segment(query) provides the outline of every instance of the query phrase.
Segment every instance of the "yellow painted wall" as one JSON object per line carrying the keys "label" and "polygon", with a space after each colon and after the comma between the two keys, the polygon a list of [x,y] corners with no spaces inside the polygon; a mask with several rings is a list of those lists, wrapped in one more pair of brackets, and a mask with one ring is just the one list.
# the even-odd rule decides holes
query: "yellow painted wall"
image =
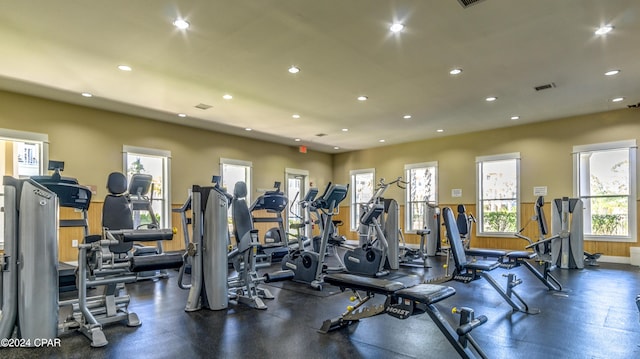
{"label": "yellow painted wall", "polygon": [[[122,153],[123,145],[167,150],[171,151],[171,203],[180,203],[184,201],[188,190],[193,184],[209,185],[212,175],[219,174],[220,157],[253,162],[253,190],[260,188],[271,188],[275,180],[284,181],[285,168],[309,170],[311,182],[323,184],[331,180],[332,168],[332,155],[310,151],[306,154],[299,153],[296,145],[288,146],[261,141],[137,117],[0,91],[0,128],[49,134],[49,159],[66,161],[64,175],[77,178],[82,185],[97,185],[98,192],[94,199],[101,201],[107,193],[105,187],[108,174],[113,171],[122,171]],[[253,198],[258,195],[254,191]]]}
{"label": "yellow painted wall", "polygon": [[[384,178],[391,180],[404,175],[404,164],[438,161],[438,198],[441,206],[463,204],[472,211],[475,207],[475,157],[515,152],[520,152],[522,223],[526,223],[528,207],[532,210],[536,197],[533,193],[534,186],[548,186],[547,201],[564,196],[572,196],[572,146],[633,139],[640,143],[640,109],[622,109],[608,112],[578,116],[551,121],[454,136],[450,136],[335,155],[333,170],[335,183],[350,183],[349,170],[375,168],[377,179]],[[616,256],[629,256],[629,247],[638,243],[621,243],[585,241],[585,250]],[[480,238],[473,244],[479,247],[516,249],[520,240],[506,238]],[[404,191],[392,186],[385,195],[404,204]],[[340,218],[348,222],[349,209],[347,200],[341,204]],[[451,189],[462,189],[462,197],[456,198],[451,196]],[[418,243],[417,236],[407,235],[407,242]]]}
{"label": "yellow painted wall", "polygon": [[[524,223],[528,204],[531,208],[535,200],[533,186],[548,186],[547,200],[572,194],[572,146],[640,138],[640,110],[625,109],[455,136],[449,136],[334,155],[312,152],[300,154],[295,146],[286,146],[132,116],[0,91],[0,128],[49,134],[50,158],[65,161],[65,175],[75,177],[84,185],[95,185],[98,189],[91,212],[97,211],[106,193],[104,189],[108,173],[122,170],[122,145],[170,150],[172,154],[171,199],[174,207],[183,202],[191,184],[207,185],[212,175],[219,173],[219,159],[223,157],[253,162],[253,197],[257,196],[255,188],[270,188],[275,180],[284,181],[284,168],[295,168],[309,171],[311,182],[322,189],[327,182],[348,183],[350,169],[375,168],[377,178],[393,179],[403,175],[404,164],[437,161],[439,166],[439,203],[453,206],[462,202],[469,209],[475,208],[475,157],[515,152],[521,153],[521,191]],[[600,251],[607,255],[628,256],[628,244],[604,242],[589,242],[584,245],[587,250]],[[519,244],[505,239],[480,238],[474,242],[480,246],[518,249]],[[342,234],[352,237],[348,230],[348,200],[343,202],[337,219],[343,219],[346,225],[340,228]],[[74,251],[66,247],[72,235],[61,234],[61,251],[72,258]],[[386,195],[404,203],[404,192],[397,188],[391,188]],[[183,248],[180,228],[176,240],[167,249]],[[451,189],[463,189],[462,198],[451,198]],[[406,235],[408,243],[418,243],[417,235]],[[173,226],[179,226],[178,216],[173,215]]]}
{"label": "yellow painted wall", "polygon": [[[63,175],[77,178],[82,185],[95,185],[97,189],[90,208],[90,229],[92,233],[100,233],[101,204],[106,194],[106,178],[111,171],[122,171],[122,153],[123,145],[152,148],[171,151],[171,203],[177,207],[185,201],[188,189],[194,184],[209,185],[212,175],[219,174],[220,157],[248,161],[253,163],[253,198],[258,197],[257,188],[271,188],[274,181],[284,182],[285,168],[307,170],[313,183],[323,186],[332,179],[332,155],[310,151],[304,155],[298,152],[297,146],[288,146],[223,134],[215,132],[69,104],[7,92],[0,91],[0,128],[48,134],[49,140],[49,159],[66,161]],[[71,247],[71,240],[81,238],[81,231],[74,229],[62,229],[60,233],[60,260],[76,260],[76,249]],[[181,230],[176,241],[169,243],[165,246],[168,250],[183,248]],[[172,226],[179,226],[179,217],[174,214],[172,218]]]}

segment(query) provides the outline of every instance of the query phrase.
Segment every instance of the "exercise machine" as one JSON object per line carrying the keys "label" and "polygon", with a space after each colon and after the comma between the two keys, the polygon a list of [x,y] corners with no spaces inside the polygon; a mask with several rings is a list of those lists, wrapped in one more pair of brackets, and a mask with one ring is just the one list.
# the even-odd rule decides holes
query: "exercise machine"
{"label": "exercise machine", "polygon": [[[383,195],[391,185],[395,184],[401,188],[404,183],[400,177],[395,180],[387,183],[381,178],[375,192],[372,197],[361,209],[358,232],[359,236],[359,246],[352,249],[347,249],[344,255],[344,264],[350,273],[379,277],[389,274],[387,268],[394,270],[399,269],[399,234],[398,205],[396,200],[384,200]],[[385,213],[389,214],[389,226],[383,227],[386,221]]]}
{"label": "exercise machine", "polygon": [[[532,256],[527,258],[523,255],[519,257],[516,256],[517,252],[507,254],[508,263],[516,266],[523,265],[550,290],[557,291],[562,291],[562,286],[558,279],[550,273],[556,266],[553,262],[551,252],[552,242],[560,240],[560,235],[555,235],[548,237],[548,227],[543,209],[544,203],[544,197],[540,196],[536,199],[535,208],[535,214],[531,220],[535,220],[538,226],[539,239],[535,242],[531,239],[521,234],[528,225],[528,222],[519,232],[515,233],[516,237],[526,240],[529,244],[525,249],[533,249]],[[526,260],[528,259],[535,259],[543,265],[542,273]]]}
{"label": "exercise machine", "polygon": [[[453,312],[460,314],[459,326],[454,328],[434,304],[453,296],[456,292],[454,288],[440,285],[411,283],[407,285],[399,281],[392,281],[379,278],[368,278],[345,273],[327,275],[324,281],[341,288],[341,290],[349,289],[353,292],[352,301],[356,304],[347,306],[347,311],[335,318],[325,320],[318,332],[325,333],[347,327],[363,319],[386,313],[391,316],[403,320],[426,312],[456,351],[463,358],[476,358],[476,354],[483,359],[488,357],[471,335],[472,330],[487,322],[487,317],[483,315],[476,317],[473,309],[465,307],[458,309],[454,308]],[[384,304],[366,306],[364,305],[376,295],[383,295],[386,299]]]}
{"label": "exercise machine", "polygon": [[3,179],[5,198],[4,212],[5,226],[4,254],[0,255],[0,271],[2,275],[0,290],[1,311],[0,316],[0,339],[12,338],[15,328],[18,336],[25,344],[34,346],[36,339],[54,340],[58,334],[58,262],[57,213],[58,199],[55,193],[31,179],[16,179],[5,175]]}
{"label": "exercise machine", "polygon": [[[81,228],[83,232],[83,238],[89,235],[88,226],[88,215],[87,211],[91,196],[90,192],[78,190],[73,186],[65,186],[68,185],[79,185],[76,178],[61,176],[61,172],[64,171],[64,161],[58,161],[50,160],[48,164],[48,169],[54,171],[50,176],[43,175],[29,177],[59,195],[59,206],[71,208],[80,213],[81,218],[59,218],[59,224],[60,228]],[[76,271],[77,267],[60,261],[58,264],[59,292],[65,292],[77,290],[76,283]],[[75,191],[79,191],[76,196]],[[79,198],[81,196],[88,198]]]}
{"label": "exercise machine", "polygon": [[[294,217],[300,222],[290,224],[289,228],[296,230],[296,235],[287,234],[294,237],[294,240],[289,239],[289,253],[294,250],[301,250],[305,249],[309,246],[313,246],[313,225],[317,224],[321,225],[320,217],[317,209],[313,206],[313,202],[318,193],[318,189],[312,186],[307,192],[304,197],[298,201],[297,200],[299,194],[298,192],[291,203],[297,203],[300,211],[296,213],[293,209],[293,206],[290,207],[290,215]],[[312,213],[315,214],[315,219],[313,219]]]}
{"label": "exercise machine", "polygon": [[[162,258],[132,257],[120,258],[110,249],[130,245],[135,241],[164,240],[172,239],[172,230],[121,230],[103,229],[102,235],[91,235],[84,238],[84,242],[78,246],[78,265],[77,278],[78,298],[60,301],[58,295],[58,221],[58,206],[72,207],[83,212],[83,219],[77,221],[79,225],[86,225],[86,213],[90,205],[91,193],[89,188],[78,185],[76,180],[64,180],[54,184],[52,179],[45,186],[32,179],[16,179],[5,176],[5,254],[2,260],[3,290],[0,296],[3,300],[2,316],[0,320],[0,336],[5,339],[11,337],[16,326],[18,335],[33,344],[36,338],[54,339],[59,334],[76,329],[87,336],[94,347],[100,347],[108,344],[102,328],[106,323],[125,322],[129,326],[140,326],[141,322],[135,313],[128,311],[130,298],[126,293],[125,283],[135,282],[137,272],[158,269],[176,268],[182,264],[182,256],[162,254]],[[110,223],[106,218],[114,219],[118,217],[131,221],[130,209],[117,199],[113,201],[106,198],[103,210],[103,225]],[[119,186],[126,188],[126,178],[121,174],[108,180],[108,187]],[[89,297],[86,292],[89,288],[96,294]]]}
{"label": "exercise machine", "polygon": [[[78,248],[78,299],[69,300],[60,303],[60,308],[67,313],[66,318],[74,318],[63,323],[62,330],[77,329],[91,340],[91,346],[100,347],[109,344],[102,330],[105,324],[123,322],[128,326],[134,327],[142,324],[137,315],[128,309],[130,298],[126,290],[126,284],[136,281],[140,272],[179,268],[182,264],[182,256],[178,253],[169,253],[141,256],[129,256],[135,242],[146,242],[173,239],[173,230],[157,228],[149,229],[134,229],[132,212],[129,200],[125,194],[127,187],[127,180],[124,174],[116,171],[108,175],[107,184],[108,193],[104,200],[102,212],[102,234],[87,236]],[[88,296],[88,289],[92,289],[92,296]]]}
{"label": "exercise machine", "polygon": [[[128,196],[133,216],[133,228],[140,229],[140,228],[155,229],[161,228],[153,208],[153,198],[154,188],[152,175],[148,174],[137,173],[132,175],[129,181]],[[156,255],[164,253],[163,245],[162,241],[156,241],[155,246],[145,246],[135,243],[132,256],[143,256]],[[142,272],[137,274],[138,280],[162,278],[164,279],[168,278],[168,274],[166,270]],[[145,211],[149,218],[149,223],[142,223],[142,215]]]}
{"label": "exercise machine", "polygon": [[[253,229],[251,216],[245,198],[247,185],[243,182],[236,183],[233,197],[219,186],[220,180],[219,176],[213,176],[213,186],[203,187],[193,185],[189,201],[191,205],[193,235],[184,255],[184,263],[191,263],[191,284],[183,283],[184,268],[180,271],[178,282],[180,287],[189,290],[185,311],[190,312],[202,309],[221,310],[228,308],[230,300],[247,305],[256,309],[267,309],[263,299],[274,299],[273,295],[266,289],[259,287],[262,282],[291,279],[294,273],[288,271],[272,272],[260,278],[256,271],[256,252],[258,244],[258,231]],[[235,247],[229,250],[229,233],[227,216],[229,205],[232,205],[232,214],[236,243]],[[235,275],[230,276],[228,262],[234,263]]]}
{"label": "exercise machine", "polygon": [[[267,266],[274,262],[280,261],[288,252],[288,240],[286,231],[284,227],[284,219],[282,215],[288,204],[288,199],[284,193],[280,189],[281,183],[276,181],[274,184],[274,190],[267,191],[256,199],[249,209],[254,223],[276,223],[277,226],[271,228],[266,231],[262,242],[258,247],[258,255],[257,260],[265,262]],[[264,211],[272,215],[260,217],[256,216],[256,211]]]}
{"label": "exercise machine", "polygon": [[565,269],[575,268],[580,269],[584,268],[584,248],[583,225],[583,203],[580,199],[563,197],[558,199],[554,199],[552,203],[552,228],[560,237],[560,241],[553,241],[551,248],[552,262],[560,268]]}
{"label": "exercise machine", "polygon": [[437,205],[433,203],[425,202],[424,224],[424,228],[415,232],[420,236],[420,242],[418,248],[411,248],[404,244],[400,251],[400,265],[411,266],[419,266],[425,268],[429,268],[427,261],[427,257],[434,257],[440,250],[440,211]]}
{"label": "exercise machine", "polygon": [[514,289],[514,287],[521,284],[522,280],[517,278],[514,273],[508,273],[506,289],[502,288],[498,282],[488,273],[500,266],[501,262],[497,260],[477,260],[472,262],[468,261],[457,226],[453,212],[450,207],[445,207],[442,212],[447,236],[454,261],[455,267],[452,278],[459,281],[467,283],[483,277],[512,308],[512,311],[516,311],[528,314],[537,314],[541,311],[536,308],[530,308],[520,295]]}
{"label": "exercise machine", "polygon": [[[344,267],[331,268],[325,267],[325,259],[330,237],[333,233],[331,222],[340,202],[346,198],[348,191],[348,185],[339,185],[329,183],[324,192],[318,199],[312,200],[309,206],[314,209],[323,212],[323,221],[322,230],[319,247],[317,251],[300,246],[285,256],[282,262],[282,268],[291,270],[294,274],[293,280],[310,284],[312,288],[322,290],[323,279],[324,273],[334,271],[343,271]],[[304,198],[309,199],[314,191],[311,189],[309,193]]]}
{"label": "exercise machine", "polygon": [[385,269],[385,262],[388,255],[388,244],[381,227],[378,219],[384,210],[383,204],[375,204],[369,206],[359,219],[362,226],[373,227],[376,233],[376,239],[370,242],[366,242],[362,245],[356,248],[347,250],[344,255],[344,261],[347,271],[351,273],[379,277],[388,275],[389,271]]}

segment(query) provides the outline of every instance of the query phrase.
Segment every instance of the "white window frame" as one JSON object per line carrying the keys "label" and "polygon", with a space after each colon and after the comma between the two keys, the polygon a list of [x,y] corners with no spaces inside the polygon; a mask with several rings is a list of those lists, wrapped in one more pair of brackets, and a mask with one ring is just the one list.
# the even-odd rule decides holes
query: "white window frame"
{"label": "white window frame", "polygon": [[[415,234],[418,230],[424,228],[412,228],[412,203],[410,200],[411,189],[412,185],[411,182],[410,171],[416,169],[434,168],[433,189],[433,196],[434,200],[430,202],[434,205],[438,204],[438,161],[430,161],[432,162],[427,162],[408,164],[404,165],[405,174],[405,178],[407,182],[405,193],[405,209],[404,213],[405,221],[405,233],[411,233]],[[423,208],[423,213],[426,213],[426,205],[427,201],[423,201],[415,203],[421,203]],[[422,226],[426,225],[426,223]]]}
{"label": "white window frame", "polygon": [[514,232],[486,232],[483,227],[484,213],[482,204],[484,200],[483,197],[481,181],[482,181],[482,165],[486,162],[510,160],[516,160],[516,196],[515,200],[516,206],[516,232],[519,227],[520,229],[521,203],[520,188],[521,190],[520,163],[521,157],[519,152],[518,152],[476,157],[476,212],[478,224],[476,227],[476,236],[493,237],[503,237],[507,238],[514,237]]}
{"label": "white window frame", "polygon": [[[629,195],[628,220],[629,232],[628,236],[587,235],[586,230],[584,236],[584,240],[594,241],[627,242],[637,243],[637,179],[637,144],[635,139],[631,140],[626,140],[573,146],[573,196],[577,198],[581,198],[580,187],[580,154],[586,152],[594,152],[621,149],[629,149]],[[588,214],[585,207],[585,216]],[[583,224],[587,225],[586,219]]]}
{"label": "white window frame", "polygon": [[151,148],[140,147],[127,145],[123,145],[122,156],[123,154],[123,172],[127,177],[128,169],[128,164],[127,162],[128,154],[137,154],[147,156],[164,157],[166,160],[163,176],[163,185],[162,192],[164,195],[161,217],[165,219],[165,223],[160,223],[160,226],[166,228],[172,228],[172,213],[171,208],[172,204],[171,199],[171,151]]}
{"label": "white window frame", "polygon": [[[288,181],[290,176],[303,176],[303,190],[308,191],[310,187],[309,172],[308,170],[297,169],[291,168],[285,168],[285,181],[284,185],[285,187],[284,191],[288,198],[288,203],[284,220],[285,220],[285,230],[288,231],[290,230],[290,223],[292,223],[291,212],[291,206],[297,206],[299,202],[293,203],[294,198],[290,196],[289,190],[289,183]],[[306,193],[299,193],[297,201],[302,200]],[[298,214],[303,218],[304,221],[309,220],[309,218],[305,218],[306,214],[303,212]],[[309,237],[312,235],[309,233],[304,233],[305,236]],[[298,219],[294,219],[299,222],[303,220]],[[307,229],[305,226],[305,230]]]}
{"label": "white window frame", "polygon": [[220,158],[219,167],[221,179],[220,187],[226,187],[227,192],[233,195],[234,190],[233,186],[226,186],[226,180],[224,176],[224,166],[227,165],[239,166],[246,167],[248,171],[248,175],[245,176],[245,182],[247,190],[246,201],[249,204],[251,204],[251,196],[252,192],[251,190],[252,186],[253,166],[251,161],[247,161],[225,158]]}
{"label": "white window frame", "polygon": [[357,210],[359,205],[365,204],[367,202],[361,203],[363,202],[355,203],[358,188],[355,179],[356,175],[363,174],[372,174],[372,192],[375,193],[376,181],[375,168],[370,168],[366,169],[350,170],[350,189],[351,193],[350,204],[350,231],[358,231],[359,225],[359,219],[357,215]]}
{"label": "white window frame", "polygon": [[[10,129],[0,128],[0,140],[11,141],[38,142],[41,146],[41,162],[39,165],[39,174],[41,175],[45,174],[48,167],[49,157],[49,141],[48,134],[15,130]],[[0,250],[4,250],[4,218],[1,218],[2,226],[0,226]],[[4,198],[4,192],[1,190],[0,195]],[[2,202],[2,206],[4,206],[4,199]]]}

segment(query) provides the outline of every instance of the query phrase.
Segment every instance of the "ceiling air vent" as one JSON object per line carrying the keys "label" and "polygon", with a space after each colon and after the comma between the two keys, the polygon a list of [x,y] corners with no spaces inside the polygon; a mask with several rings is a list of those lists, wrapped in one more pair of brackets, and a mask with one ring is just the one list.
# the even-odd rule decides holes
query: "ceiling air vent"
{"label": "ceiling air vent", "polygon": [[323,137],[328,135],[324,133],[318,133],[320,134],[316,134],[315,136],[319,137]]}
{"label": "ceiling air vent", "polygon": [[467,8],[480,2],[485,0],[458,0],[458,1],[463,8]]}
{"label": "ceiling air vent", "polygon": [[212,107],[211,105],[208,105],[206,104],[201,103],[197,105],[194,107],[202,110],[206,110]]}
{"label": "ceiling air vent", "polygon": [[549,89],[554,88],[556,87],[555,83],[552,82],[552,83],[542,85],[534,87],[534,88],[536,91],[540,91]]}

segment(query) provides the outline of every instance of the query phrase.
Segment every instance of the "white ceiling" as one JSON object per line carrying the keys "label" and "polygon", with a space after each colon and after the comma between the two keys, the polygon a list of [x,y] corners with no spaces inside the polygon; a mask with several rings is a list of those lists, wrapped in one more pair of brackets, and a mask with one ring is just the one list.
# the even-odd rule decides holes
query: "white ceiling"
{"label": "white ceiling", "polygon": [[[312,150],[334,153],[623,108],[640,102],[640,0],[483,0],[465,9],[457,0],[134,0],[87,1],[71,0],[0,0],[0,88],[7,90],[291,145],[306,145]],[[171,25],[177,16],[186,19],[192,26],[184,32]],[[598,36],[593,32],[604,23],[615,27],[608,35]],[[403,22],[405,30],[395,35],[388,30],[393,21]],[[555,88],[537,92],[533,87],[554,82]],[[295,76],[286,71],[292,64],[302,68]],[[132,66],[131,73],[117,70],[119,64]],[[610,69],[622,70],[616,77],[603,74]],[[451,76],[450,69],[462,67],[462,75]],[[194,107],[201,103],[213,106],[205,111]],[[485,102],[487,96],[498,96],[497,102]],[[92,92],[93,98],[80,97],[80,92]],[[367,95],[368,102],[357,101],[358,95]],[[622,102],[610,102],[613,97],[625,97]],[[233,100],[223,100],[224,93],[233,95]]]}

